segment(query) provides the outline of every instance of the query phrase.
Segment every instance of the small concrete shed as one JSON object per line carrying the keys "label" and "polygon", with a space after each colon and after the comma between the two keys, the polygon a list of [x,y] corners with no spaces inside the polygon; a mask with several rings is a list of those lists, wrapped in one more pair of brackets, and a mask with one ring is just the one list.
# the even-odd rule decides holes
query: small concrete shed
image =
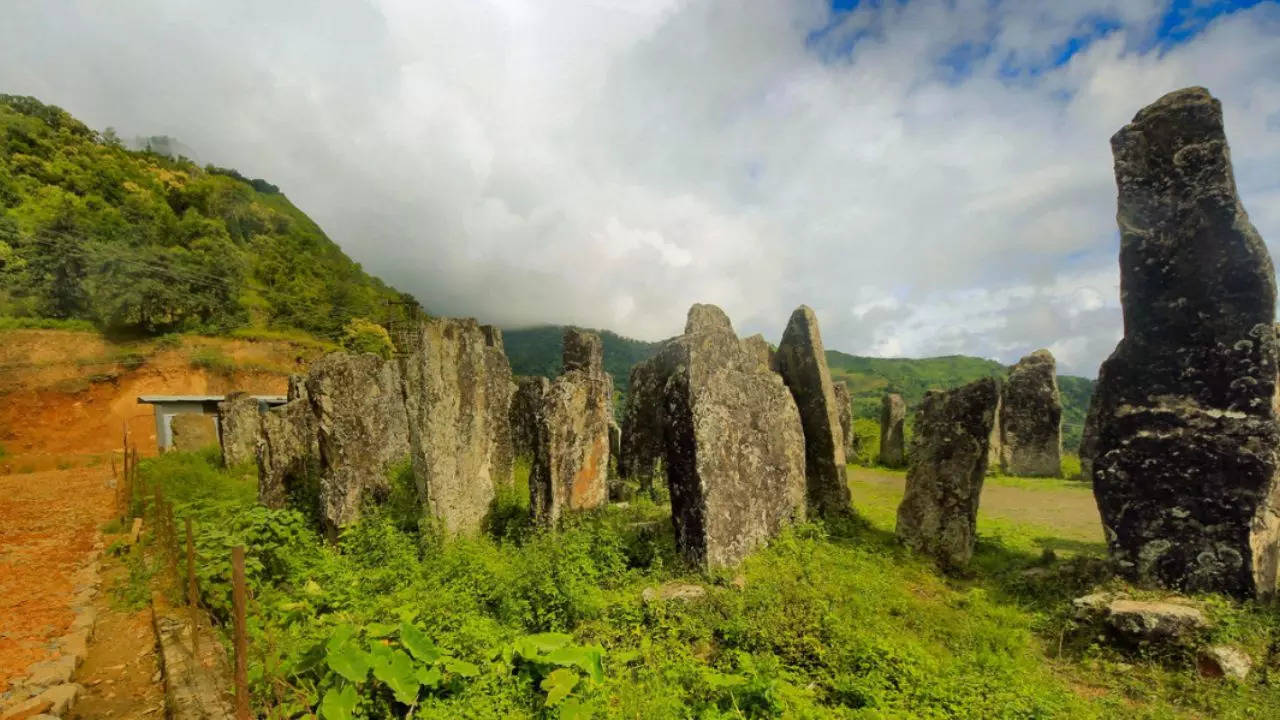
{"label": "small concrete shed", "polygon": [[[154,407],[157,446],[160,452],[164,452],[173,446],[172,423],[174,416],[182,414],[200,414],[213,416],[217,427],[218,404],[225,399],[226,395],[144,395],[137,398],[138,404],[150,404]],[[261,404],[270,407],[284,404],[287,400],[286,396],[250,396]]]}

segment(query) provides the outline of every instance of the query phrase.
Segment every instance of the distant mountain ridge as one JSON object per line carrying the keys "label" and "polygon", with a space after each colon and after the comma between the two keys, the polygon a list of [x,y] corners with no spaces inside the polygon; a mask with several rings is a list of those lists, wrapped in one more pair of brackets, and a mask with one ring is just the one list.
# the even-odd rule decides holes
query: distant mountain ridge
{"label": "distant mountain ridge", "polygon": [[[881,398],[887,392],[901,393],[910,408],[915,408],[927,390],[952,388],[983,377],[1003,377],[1009,369],[997,361],[970,356],[956,355],[917,359],[858,356],[827,349],[826,354],[833,379],[845,381],[848,385],[855,416],[878,420]],[[552,377],[559,374],[561,366],[561,337],[565,326],[549,326],[504,330],[505,348],[516,375],[537,375]],[[596,330],[602,334],[605,367],[614,379],[615,387],[623,393],[627,392],[630,368],[654,355],[660,343],[631,339],[606,330]],[[1073,452],[1078,446],[1084,418],[1093,389],[1093,381],[1082,377],[1058,375],[1063,407],[1063,448]]]}

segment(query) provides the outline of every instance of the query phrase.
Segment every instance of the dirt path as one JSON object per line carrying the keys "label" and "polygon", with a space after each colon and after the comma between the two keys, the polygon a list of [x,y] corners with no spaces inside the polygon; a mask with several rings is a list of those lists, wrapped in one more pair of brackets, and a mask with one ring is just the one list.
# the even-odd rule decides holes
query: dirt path
{"label": "dirt path", "polygon": [[111,518],[114,491],[108,484],[111,475],[110,468],[94,467],[0,476],[0,694],[34,662],[55,658],[59,652],[52,641],[67,632],[74,618],[72,603],[77,590],[74,576],[99,541],[101,526]]}

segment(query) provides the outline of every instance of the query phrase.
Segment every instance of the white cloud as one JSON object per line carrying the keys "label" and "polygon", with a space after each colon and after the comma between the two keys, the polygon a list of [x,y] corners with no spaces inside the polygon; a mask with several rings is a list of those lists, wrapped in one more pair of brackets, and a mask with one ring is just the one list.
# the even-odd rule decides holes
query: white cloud
{"label": "white cloud", "polygon": [[[820,313],[826,346],[856,353],[923,355],[960,352],[1011,361],[1037,347],[1054,347],[1064,369],[1091,375],[1119,335],[1114,189],[1108,138],[1142,106],[1176,87],[1202,83],[1223,100],[1241,194],[1263,236],[1280,243],[1280,11],[1266,4],[1219,19],[1185,45],[1143,54],[1161,11],[1155,2],[1017,3],[911,3],[833,17],[818,0],[529,1],[312,3],[305,9],[269,3],[155,0],[112,4],[25,0],[8,9],[0,33],[0,88],[60,104],[95,126],[178,137],[207,159],[277,183],[357,260],[438,311],[512,325],[546,321],[610,327],[627,335],[656,339],[677,332],[692,301],[720,302],[741,330],[777,339],[792,308],[806,302]],[[1117,19],[1125,28],[1095,41],[1060,68],[1045,68],[1069,38],[1090,34],[1098,17]],[[963,42],[993,45],[960,79],[939,69],[938,61]],[[1041,71],[1002,78],[1001,65]]]}

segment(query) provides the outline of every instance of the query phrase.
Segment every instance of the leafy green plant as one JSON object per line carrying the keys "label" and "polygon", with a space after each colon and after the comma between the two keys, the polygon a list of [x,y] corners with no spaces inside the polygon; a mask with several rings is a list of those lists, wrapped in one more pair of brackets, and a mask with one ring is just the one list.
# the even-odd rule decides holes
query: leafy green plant
{"label": "leafy green plant", "polygon": [[372,353],[384,358],[390,358],[395,349],[389,334],[384,327],[365,318],[353,318],[344,326],[341,341],[342,347],[351,353]]}
{"label": "leafy green plant", "polygon": [[590,687],[597,687],[604,682],[603,660],[604,650],[599,646],[586,646],[572,645],[572,636],[559,633],[539,633],[520,637],[502,650],[502,659],[517,671],[535,682],[546,693],[545,707],[559,707],[559,717],[567,719],[589,717],[580,695],[572,696],[575,690],[584,691]]}

